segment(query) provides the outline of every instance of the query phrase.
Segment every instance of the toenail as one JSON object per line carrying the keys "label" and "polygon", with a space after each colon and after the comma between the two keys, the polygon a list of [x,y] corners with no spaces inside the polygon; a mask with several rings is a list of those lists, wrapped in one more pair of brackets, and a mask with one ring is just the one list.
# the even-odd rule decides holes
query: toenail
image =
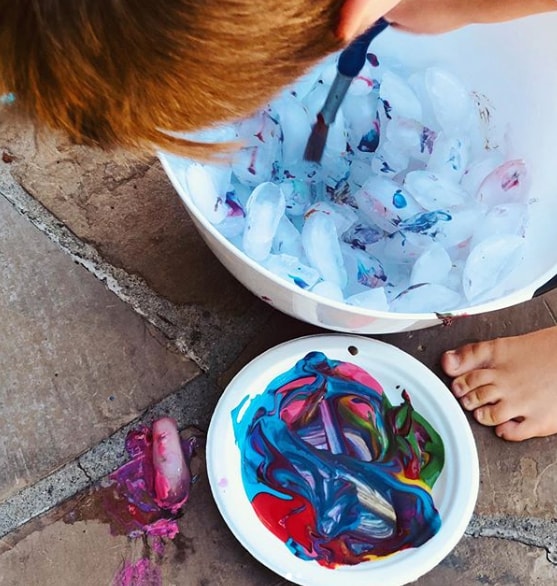
{"label": "toenail", "polygon": [[460,399],[460,401],[463,407],[467,409],[469,409],[471,405],[471,400],[469,396],[467,395],[466,395]]}
{"label": "toenail", "polygon": [[458,354],[454,350],[450,350],[444,353],[448,361],[451,368],[455,369],[459,367],[460,363],[460,358]]}

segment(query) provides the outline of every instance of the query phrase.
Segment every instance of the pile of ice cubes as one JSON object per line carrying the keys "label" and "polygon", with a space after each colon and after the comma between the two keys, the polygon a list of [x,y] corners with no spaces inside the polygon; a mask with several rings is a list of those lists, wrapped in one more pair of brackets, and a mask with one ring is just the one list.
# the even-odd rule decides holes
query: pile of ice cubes
{"label": "pile of ice cubes", "polygon": [[408,72],[395,63],[387,66],[370,53],[365,67],[353,82],[329,132],[321,165],[305,162],[302,157],[310,133],[336,72],[336,56],[325,61],[251,119],[197,135],[198,140],[239,141],[241,146],[231,161],[216,166],[192,162],[183,168],[181,179],[196,206],[210,223],[251,259],[296,286],[332,300],[379,311],[444,313],[490,300],[522,258],[529,193],[527,168],[523,160],[509,159],[505,137],[491,124],[489,106],[450,72],[437,67]]}

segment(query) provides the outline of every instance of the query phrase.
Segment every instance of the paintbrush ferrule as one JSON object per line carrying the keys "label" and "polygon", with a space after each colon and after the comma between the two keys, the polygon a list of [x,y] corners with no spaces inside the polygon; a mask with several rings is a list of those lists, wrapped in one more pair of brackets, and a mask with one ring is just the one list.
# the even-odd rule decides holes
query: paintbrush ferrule
{"label": "paintbrush ferrule", "polygon": [[351,83],[353,78],[337,72],[326,99],[320,113],[326,125],[330,125],[335,122],[336,115],[341,105]]}

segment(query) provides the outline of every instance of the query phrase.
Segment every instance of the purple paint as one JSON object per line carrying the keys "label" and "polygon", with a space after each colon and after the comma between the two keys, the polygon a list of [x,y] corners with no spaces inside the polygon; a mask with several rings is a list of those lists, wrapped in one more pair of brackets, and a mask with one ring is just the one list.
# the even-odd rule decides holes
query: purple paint
{"label": "purple paint", "polygon": [[[178,511],[188,498],[191,479],[189,464],[198,440],[195,436],[180,442],[176,429],[171,438],[170,470],[168,466],[168,462],[161,464],[161,454],[160,439],[153,450],[153,433],[150,427],[143,425],[129,432],[125,442],[126,450],[131,457],[129,461],[109,476],[109,490],[103,491],[103,503],[105,512],[109,519],[112,534],[139,537],[143,535],[172,538],[179,532],[175,518]],[[177,477],[169,479],[164,473],[172,473],[177,469],[173,466],[178,460],[182,455],[184,470]],[[171,433],[171,420],[163,419],[153,425],[156,430],[162,421],[166,435]],[[182,493],[165,493],[161,486],[166,485],[174,488],[179,483]],[[182,483],[185,477],[189,478],[187,484]],[[156,485],[160,486],[158,495]],[[176,444],[180,449],[178,455]]]}

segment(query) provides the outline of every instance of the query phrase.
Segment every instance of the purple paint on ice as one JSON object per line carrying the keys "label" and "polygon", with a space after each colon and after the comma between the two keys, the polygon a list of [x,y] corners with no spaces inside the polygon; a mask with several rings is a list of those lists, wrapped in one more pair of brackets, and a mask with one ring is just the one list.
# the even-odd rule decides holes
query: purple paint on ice
{"label": "purple paint on ice", "polygon": [[173,420],[166,418],[154,423],[155,434],[149,427],[143,425],[131,431],[126,438],[126,450],[131,457],[129,461],[109,476],[109,490],[104,491],[104,509],[110,521],[111,531],[114,535],[127,535],[132,538],[144,535],[173,538],[178,532],[175,516],[188,498],[191,481],[189,464],[197,443],[195,436],[184,441],[180,440]]}

